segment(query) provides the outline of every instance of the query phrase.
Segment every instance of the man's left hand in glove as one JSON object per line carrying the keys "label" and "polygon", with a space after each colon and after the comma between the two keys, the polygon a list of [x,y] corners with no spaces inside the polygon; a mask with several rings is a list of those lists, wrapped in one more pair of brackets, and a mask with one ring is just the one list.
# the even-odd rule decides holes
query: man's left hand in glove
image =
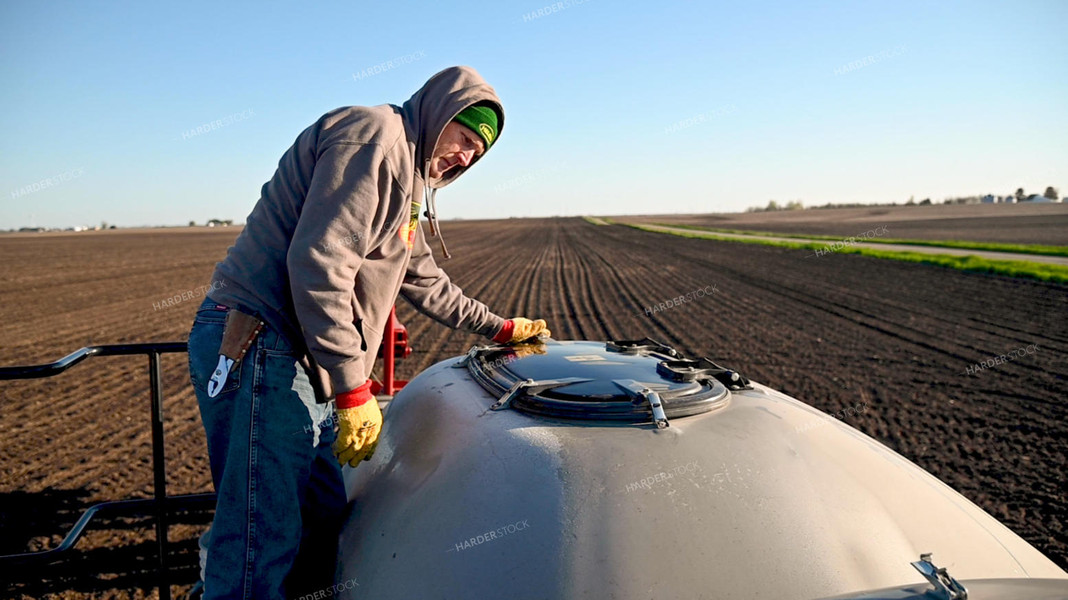
{"label": "man's left hand in glove", "polygon": [[377,445],[379,434],[382,428],[383,418],[376,399],[370,391],[371,381],[369,380],[364,384],[349,392],[337,394],[336,399],[339,430],[333,448],[334,453],[341,465],[347,463],[353,467],[359,466],[360,462],[371,458]]}
{"label": "man's left hand in glove", "polygon": [[517,344],[534,337],[551,337],[551,331],[548,329],[545,321],[541,319],[533,320],[521,317],[515,317],[505,321],[501,329],[493,338],[494,341],[503,344]]}

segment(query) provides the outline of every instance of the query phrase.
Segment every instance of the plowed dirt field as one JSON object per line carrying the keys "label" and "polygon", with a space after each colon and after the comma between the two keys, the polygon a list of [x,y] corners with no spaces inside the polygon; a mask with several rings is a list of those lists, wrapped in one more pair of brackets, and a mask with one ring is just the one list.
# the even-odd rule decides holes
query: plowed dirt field
{"label": "plowed dirt field", "polygon": [[[704,355],[831,414],[861,404],[867,409],[844,419],[941,478],[1068,569],[1066,474],[1068,470],[1068,360],[1068,287],[851,255],[810,256],[803,250],[680,238],[617,226],[596,226],[576,218],[443,223],[453,259],[442,264],[456,282],[499,314],[546,318],[557,339],[617,339],[653,337],[692,355]],[[69,234],[2,235],[0,244],[0,365],[44,363],[88,344],[184,340],[213,268],[237,234],[237,229],[162,229]],[[147,359],[92,358],[57,378],[0,383],[0,554],[54,547],[85,506],[102,500],[150,496],[151,484]],[[84,539],[78,564],[29,585],[0,585],[3,597],[156,597],[151,581],[153,537],[147,521],[111,522]],[[170,493],[210,491],[205,442],[183,355],[163,356]],[[400,364],[400,376],[408,378],[437,361],[462,352],[480,338],[441,327],[402,303],[398,314],[408,327],[415,352]],[[195,580],[195,539],[204,518],[189,517],[171,530],[181,565],[176,577],[185,585]],[[1017,359],[977,370],[973,365],[1029,346]],[[668,301],[699,290],[704,294],[673,306]],[[134,559],[141,567],[116,567]]]}

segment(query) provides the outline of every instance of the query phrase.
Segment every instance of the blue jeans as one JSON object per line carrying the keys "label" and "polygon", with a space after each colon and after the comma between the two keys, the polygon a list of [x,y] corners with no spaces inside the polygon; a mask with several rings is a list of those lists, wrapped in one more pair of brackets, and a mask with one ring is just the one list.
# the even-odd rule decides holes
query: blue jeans
{"label": "blue jeans", "polygon": [[280,599],[311,593],[332,586],[336,568],[337,545],[346,499],[341,470],[330,448],[336,436],[333,404],[317,404],[311,383],[287,340],[265,326],[241,362],[231,371],[221,392],[214,398],[208,398],[206,385],[217,364],[227,309],[207,298],[198,311],[188,339],[190,373],[206,433],[211,473],[218,498],[212,527],[202,536],[201,545],[208,550],[203,576],[205,598]]}

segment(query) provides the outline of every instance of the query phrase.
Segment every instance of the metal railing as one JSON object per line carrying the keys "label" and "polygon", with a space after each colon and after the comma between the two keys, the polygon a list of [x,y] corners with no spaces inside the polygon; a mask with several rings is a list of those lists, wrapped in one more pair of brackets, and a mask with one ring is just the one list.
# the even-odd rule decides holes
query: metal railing
{"label": "metal railing", "polygon": [[151,398],[151,426],[153,453],[153,499],[132,499],[99,503],[87,508],[60,545],[49,550],[0,556],[0,570],[13,573],[15,567],[50,565],[66,560],[94,517],[109,514],[117,516],[143,516],[151,513],[154,517],[158,559],[157,578],[160,600],[170,600],[170,588],[167,534],[170,514],[178,511],[212,509],[215,504],[215,494],[209,493],[182,495],[167,497],[166,482],[160,355],[166,353],[186,353],[188,348],[186,342],[161,342],[153,343],[106,345],[84,347],[52,363],[24,366],[0,367],[0,381],[51,377],[62,373],[71,367],[91,357],[144,355],[148,357]]}

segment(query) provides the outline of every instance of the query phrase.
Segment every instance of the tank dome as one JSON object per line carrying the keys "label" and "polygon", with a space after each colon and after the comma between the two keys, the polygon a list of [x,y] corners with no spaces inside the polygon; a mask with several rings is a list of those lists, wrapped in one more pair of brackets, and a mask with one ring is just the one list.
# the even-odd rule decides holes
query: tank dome
{"label": "tank dome", "polygon": [[875,440],[812,407],[704,359],[688,359],[663,344],[645,341],[548,341],[542,344],[479,347],[425,369],[388,403],[379,444],[370,462],[344,470],[351,509],[341,530],[336,581],[354,584],[338,594],[343,599],[504,598],[511,600],[594,598],[681,600],[712,598],[932,598],[927,576],[945,571],[965,586],[976,580],[974,598],[1066,597],[1068,575],[1029,544],[940,481]]}

